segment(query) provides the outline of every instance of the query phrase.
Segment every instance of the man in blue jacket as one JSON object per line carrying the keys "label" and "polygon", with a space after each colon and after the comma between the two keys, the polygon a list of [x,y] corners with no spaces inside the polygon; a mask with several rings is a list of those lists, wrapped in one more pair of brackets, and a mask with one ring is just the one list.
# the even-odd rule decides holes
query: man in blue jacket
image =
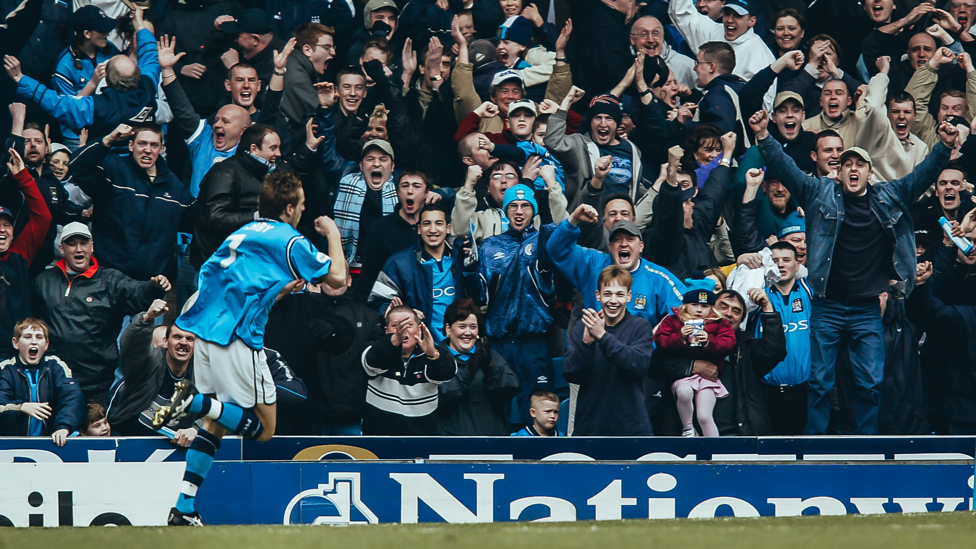
{"label": "man in blue jacket", "polygon": [[808,390],[808,420],[804,434],[824,434],[830,415],[830,392],[833,386],[835,365],[841,341],[848,340],[852,368],[857,382],[855,408],[856,434],[877,434],[884,361],[883,329],[879,295],[887,290],[893,280],[904,284],[906,294],[910,293],[914,284],[916,257],[914,230],[909,208],[946,166],[959,133],[953,126],[943,123],[938,130],[941,140],[921,164],[904,178],[875,185],[868,185],[872,172],[871,157],[858,147],[848,148],[840,157],[841,166],[838,179],[812,177],[802,172],[767,131],[768,117],[765,111],[758,111],[749,121],[771,176],[778,177],[808,214],[808,280],[814,294],[811,322],[811,371]]}
{"label": "man in blue jacket", "polygon": [[439,202],[425,206],[421,212],[417,230],[420,236],[420,243],[394,254],[387,260],[374,284],[368,301],[382,313],[398,305],[406,305],[422,313],[429,326],[437,345],[445,338],[444,327],[444,315],[449,305],[455,300],[462,288],[462,248],[457,248],[454,253],[445,241],[451,229],[446,209]]}
{"label": "man in blue jacket", "polygon": [[[509,222],[509,229],[502,234],[486,238],[478,251],[479,262],[477,272],[464,272],[466,292],[481,305],[488,305],[486,330],[495,350],[505,359],[520,378],[521,388],[517,399],[520,421],[526,425],[530,420],[529,412],[531,395],[538,390],[551,390],[551,359],[546,335],[554,320],[548,304],[555,291],[553,284],[553,270],[544,248],[545,242],[532,224],[538,208],[533,189],[526,185],[520,184],[508,188],[504,195],[503,210]],[[551,226],[545,226],[542,231],[551,232]]]}
{"label": "man in blue jacket", "polygon": [[4,59],[4,65],[8,74],[17,84],[17,96],[33,101],[44,111],[75,132],[87,127],[91,138],[102,137],[122,122],[134,124],[153,120],[155,115],[157,86],[160,80],[160,67],[157,54],[157,44],[151,32],[146,28],[141,9],[134,12],[133,23],[136,33],[138,64],[134,63],[128,56],[120,54],[109,60],[106,70],[107,87],[102,93],[85,97],[61,95],[28,76],[23,75],[19,61],[11,55]]}
{"label": "man in blue jacket", "polygon": [[[180,220],[194,200],[189,189],[169,168],[167,162],[160,156],[163,146],[163,129],[155,123],[146,123],[133,128],[123,123],[101,140],[97,140],[82,149],[71,163],[73,180],[95,203],[92,221],[93,236],[100,242],[99,258],[103,266],[113,268],[136,280],[147,280],[161,273],[173,278],[175,274],[174,248]],[[120,144],[128,141],[128,154],[111,153],[113,143]]]}
{"label": "man in blue jacket", "polygon": [[52,355],[45,356],[49,343],[47,326],[43,321],[27,317],[16,324],[13,335],[13,346],[18,351],[18,355],[0,363],[0,434],[7,436],[50,436],[58,446],[63,446],[69,434],[75,431],[86,415],[86,408],[81,391],[64,362]]}

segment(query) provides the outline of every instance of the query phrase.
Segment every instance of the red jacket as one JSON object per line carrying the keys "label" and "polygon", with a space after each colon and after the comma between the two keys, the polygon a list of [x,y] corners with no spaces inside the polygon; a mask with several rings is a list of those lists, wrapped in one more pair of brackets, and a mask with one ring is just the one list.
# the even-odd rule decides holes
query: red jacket
{"label": "red jacket", "polygon": [[673,313],[663,319],[654,337],[655,343],[664,350],[684,352],[688,358],[707,360],[718,366],[720,372],[723,366],[725,357],[733,350],[736,344],[735,330],[727,319],[718,317],[713,311],[713,315],[705,319],[704,328],[709,337],[707,344],[703,347],[691,347],[687,339],[680,333],[685,324],[678,309],[674,308]]}

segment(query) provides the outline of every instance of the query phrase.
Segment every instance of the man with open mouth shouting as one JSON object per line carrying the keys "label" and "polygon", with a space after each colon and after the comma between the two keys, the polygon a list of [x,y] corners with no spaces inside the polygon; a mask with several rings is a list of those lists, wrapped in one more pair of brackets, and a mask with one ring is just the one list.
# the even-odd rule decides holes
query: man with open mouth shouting
{"label": "man with open mouth shouting", "polygon": [[533,189],[525,184],[519,184],[508,188],[504,194],[503,210],[508,221],[508,229],[501,234],[484,239],[478,252],[477,272],[465,272],[464,281],[466,293],[480,305],[488,305],[485,329],[497,352],[505,359],[520,378],[521,388],[517,399],[520,420],[524,425],[530,422],[530,398],[535,391],[551,391],[552,376],[549,350],[546,335],[553,323],[553,317],[549,303],[555,291],[553,283],[553,266],[545,248],[545,241],[554,226],[550,224],[537,231],[533,223],[538,207]]}
{"label": "man with open mouth shouting", "polygon": [[[113,268],[136,280],[146,280],[160,273],[173,272],[176,267],[173,252],[180,220],[194,200],[189,189],[170,169],[165,159],[161,157],[164,142],[162,127],[152,122],[133,127],[123,124],[118,127],[112,133],[82,149],[74,160],[75,182],[93,199],[95,208],[92,220],[93,235],[100,243],[99,260],[103,266]],[[129,150],[124,154],[112,151],[112,146],[126,144]]]}
{"label": "man with open mouth shouting", "polygon": [[807,434],[824,434],[830,414],[830,392],[834,383],[834,368],[841,340],[848,339],[851,364],[857,383],[853,414],[856,424],[855,434],[877,434],[884,361],[882,317],[878,295],[887,291],[893,279],[904,283],[906,294],[911,292],[915,281],[916,252],[913,238],[914,228],[907,206],[919,198],[947,162],[960,134],[954,126],[944,122],[939,129],[941,142],[907,177],[876,185],[868,185],[873,170],[872,157],[859,147],[850,147],[841,154],[839,179],[809,176],[801,172],[767,131],[768,115],[760,110],[749,121],[771,175],[778,177],[808,214],[808,281],[813,292],[811,324],[811,373],[809,378]]}

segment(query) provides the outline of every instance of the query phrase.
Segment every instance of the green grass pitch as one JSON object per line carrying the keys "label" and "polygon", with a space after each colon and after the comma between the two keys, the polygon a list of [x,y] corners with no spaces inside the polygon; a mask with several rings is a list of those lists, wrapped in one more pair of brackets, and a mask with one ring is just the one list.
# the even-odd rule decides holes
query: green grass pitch
{"label": "green grass pitch", "polygon": [[202,528],[60,528],[0,530],[0,548],[122,549],[127,548],[152,549],[241,549],[253,547],[264,549],[284,548],[398,549],[486,548],[491,549],[527,548],[534,549],[634,549],[648,547],[675,549],[703,549],[711,547],[726,549],[775,547],[833,549],[848,547],[860,549],[907,547],[948,549],[976,547],[976,514],[969,512],[905,514],[863,516],[857,515],[825,517],[640,521],[557,523],[519,523],[464,525],[434,524],[332,527],[326,526],[218,526]]}

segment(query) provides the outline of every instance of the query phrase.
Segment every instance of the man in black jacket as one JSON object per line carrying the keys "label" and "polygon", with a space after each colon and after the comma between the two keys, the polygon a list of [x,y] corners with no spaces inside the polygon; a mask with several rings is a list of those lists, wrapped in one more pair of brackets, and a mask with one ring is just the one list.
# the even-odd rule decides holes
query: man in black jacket
{"label": "man in black jacket", "polygon": [[[659,350],[654,354],[649,375],[656,378],[672,381],[695,374],[710,379],[721,379],[732,398],[721,399],[716,405],[713,416],[721,436],[737,435],[750,436],[769,434],[773,432],[772,425],[759,384],[759,379],[767,374],[786,357],[786,340],[780,315],[775,311],[762,289],[751,289],[748,296],[761,307],[760,321],[763,331],[763,337],[757,340],[749,333],[739,328],[746,310],[745,299],[732,289],[717,293],[715,309],[727,318],[736,328],[736,346],[720,372],[718,366],[706,360],[690,360],[669,355]],[[668,425],[660,427],[655,424],[655,434],[678,434],[677,424],[672,421]]]}
{"label": "man in black jacket", "polygon": [[341,289],[334,289],[325,284],[308,286],[306,292],[284,296],[272,309],[266,328],[265,341],[268,346],[278,348],[299,377],[305,380],[308,390],[308,403],[291,414],[278,410],[276,434],[350,436],[361,435],[368,377],[361,364],[363,351],[384,333],[380,316],[348,292],[352,277],[347,277],[347,282]]}
{"label": "man in black jacket", "polygon": [[113,269],[101,267],[96,259],[92,257],[94,247],[90,231],[82,223],[70,223],[63,229],[60,246],[64,258],[36,278],[33,284],[34,312],[49,325],[52,350],[73,366],[75,375],[87,400],[107,406],[109,390],[119,363],[119,352],[116,342],[124,317],[146,310],[154,299],[162,298],[170,288],[169,280],[161,274],[143,282],[136,281]]}
{"label": "man in black jacket", "polygon": [[245,129],[235,155],[214,166],[201,181],[193,239],[191,243],[191,262],[197,270],[231,233],[257,218],[258,196],[265,176],[274,168],[280,157],[280,139],[272,127],[261,124],[255,124]]}
{"label": "man in black jacket", "polygon": [[394,212],[375,221],[371,225],[365,241],[362,256],[362,270],[354,292],[356,296],[365,300],[368,296],[378,275],[389,257],[405,249],[414,247],[419,241],[418,225],[421,211],[425,205],[427,197],[431,190],[431,177],[424,172],[410,171],[403,171],[398,175],[397,192],[398,203]]}
{"label": "man in black jacket", "polygon": [[178,445],[188,447],[196,435],[193,423],[196,418],[188,416],[171,421],[158,430],[152,429],[152,418],[157,408],[170,402],[177,382],[185,378],[193,380],[192,361],[196,336],[173,325],[167,328],[164,346],[157,348],[152,344],[155,321],[167,311],[166,302],[157,298],[146,311],[137,315],[122,334],[120,343],[122,382],[113,387],[112,397],[107,410],[107,417],[114,433],[131,436],[150,436],[158,432],[171,438]]}
{"label": "man in black jacket", "polygon": [[708,246],[727,199],[731,174],[730,166],[736,142],[736,134],[729,132],[721,137],[723,156],[718,166],[711,170],[708,179],[699,190],[693,177],[695,173],[683,167],[676,168],[675,178],[681,190],[670,184],[662,184],[660,193],[656,198],[653,206],[655,214],[651,224],[644,230],[643,241],[654,244],[644,248],[643,257],[666,268],[680,279],[688,278],[693,270],[717,267],[719,263]]}
{"label": "man in black jacket", "polygon": [[[73,180],[94,202],[93,233],[101,243],[99,257],[104,267],[117,269],[134,280],[147,280],[160,273],[175,275],[175,253],[176,237],[181,218],[194,201],[189,189],[169,168],[166,160],[159,157],[163,147],[163,129],[155,123],[147,123],[133,128],[123,123],[101,140],[97,140],[80,151],[71,163]],[[112,145],[128,142],[128,154],[112,153]]]}

